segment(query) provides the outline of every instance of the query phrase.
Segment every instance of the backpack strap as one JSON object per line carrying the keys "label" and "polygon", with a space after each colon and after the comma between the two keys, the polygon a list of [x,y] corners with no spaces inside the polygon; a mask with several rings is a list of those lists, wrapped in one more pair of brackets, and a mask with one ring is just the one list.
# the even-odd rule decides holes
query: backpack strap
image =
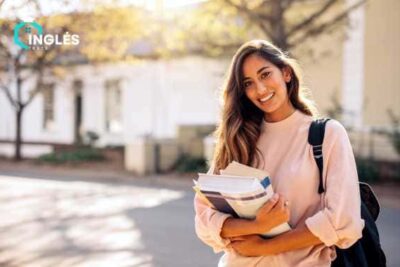
{"label": "backpack strap", "polygon": [[329,118],[324,118],[322,119],[318,119],[313,121],[310,126],[309,131],[308,140],[309,144],[313,147],[313,155],[319,170],[319,182],[318,193],[320,194],[324,192],[325,191],[323,185],[323,160],[322,147],[325,131],[325,127],[328,120],[329,122]]}

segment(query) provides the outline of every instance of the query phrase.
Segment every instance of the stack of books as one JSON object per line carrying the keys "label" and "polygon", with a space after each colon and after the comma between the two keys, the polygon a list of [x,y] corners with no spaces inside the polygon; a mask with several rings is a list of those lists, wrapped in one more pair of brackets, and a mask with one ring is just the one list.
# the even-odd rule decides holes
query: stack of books
{"label": "stack of books", "polygon": [[[238,163],[234,161],[221,171],[219,175],[199,173],[198,179],[195,183],[194,190],[213,208],[221,212],[227,213],[237,218],[251,219],[255,218],[257,212],[274,194],[269,175],[267,172]],[[265,237],[272,237],[278,235],[291,229],[288,223],[284,223],[261,235]]]}

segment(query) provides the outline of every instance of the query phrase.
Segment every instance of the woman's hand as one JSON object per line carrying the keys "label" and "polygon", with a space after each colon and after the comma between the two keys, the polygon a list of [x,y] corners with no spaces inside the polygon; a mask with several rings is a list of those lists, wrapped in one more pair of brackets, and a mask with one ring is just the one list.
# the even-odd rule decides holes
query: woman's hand
{"label": "woman's hand", "polygon": [[230,237],[231,242],[230,245],[235,251],[237,253],[243,256],[252,257],[266,255],[266,252],[263,245],[265,245],[266,240],[262,239],[259,235],[245,235],[247,236],[242,236],[231,238]]}
{"label": "woman's hand", "polygon": [[275,194],[272,198],[265,203],[258,211],[254,220],[257,229],[260,234],[265,233],[277,226],[283,223],[288,222],[290,217],[290,213],[288,203],[284,198],[285,197],[278,195],[280,194]]}
{"label": "woman's hand", "polygon": [[229,238],[248,235],[258,234],[262,234],[267,232],[273,228],[289,220],[289,210],[286,204],[284,206],[285,200],[283,197],[276,194],[259,209],[254,219],[227,218],[223,224],[220,235],[223,238]]}

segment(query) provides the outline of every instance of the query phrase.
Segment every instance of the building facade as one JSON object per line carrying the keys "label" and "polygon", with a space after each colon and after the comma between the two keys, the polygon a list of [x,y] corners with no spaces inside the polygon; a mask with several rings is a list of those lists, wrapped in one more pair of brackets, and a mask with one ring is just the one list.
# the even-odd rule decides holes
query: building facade
{"label": "building facade", "polygon": [[[150,136],[157,138],[175,138],[179,125],[208,125],[217,123],[219,114],[219,91],[230,59],[216,59],[197,56],[188,56],[169,60],[145,60],[132,64],[79,65],[67,68],[65,77],[47,80],[45,88],[34,100],[24,113],[22,139],[27,143],[72,144],[90,131],[99,134],[98,146],[121,146],[129,143],[137,137]],[[294,51],[304,72],[306,86],[311,88],[314,99],[321,113],[325,115],[336,108],[334,104],[336,100],[343,111],[340,118],[344,125],[352,129],[351,137],[357,152],[366,154],[369,150],[362,148],[373,129],[388,129],[392,126],[387,112],[389,108],[395,115],[400,116],[400,26],[400,18],[397,14],[400,9],[400,2],[396,0],[375,0],[356,10],[351,15],[347,31],[320,37],[316,40],[310,40],[307,45],[314,51],[311,57],[300,51]],[[0,154],[12,157],[15,131],[15,116],[5,95],[0,93]],[[398,160],[398,156],[384,136],[378,136],[374,139],[377,145],[378,156],[393,160]],[[42,144],[38,145],[28,144],[23,147],[24,156],[34,156],[51,151],[51,145]],[[349,6],[357,0],[346,0]]]}

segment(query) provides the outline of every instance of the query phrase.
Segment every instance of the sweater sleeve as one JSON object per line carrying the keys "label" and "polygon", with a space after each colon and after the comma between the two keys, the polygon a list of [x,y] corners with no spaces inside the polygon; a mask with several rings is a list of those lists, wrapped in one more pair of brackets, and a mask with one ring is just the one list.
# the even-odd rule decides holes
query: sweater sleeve
{"label": "sweater sleeve", "polygon": [[[230,239],[225,239],[220,236],[223,224],[228,217],[231,217],[231,215],[220,212],[211,207],[196,193],[194,200],[195,218],[195,227],[196,235],[206,244],[213,248],[214,252],[218,253],[222,251],[227,248],[230,243]],[[212,174],[214,171],[213,165],[208,172],[208,174]]]}
{"label": "sweater sleeve", "polygon": [[308,218],[305,222],[310,231],[322,241],[327,246],[337,245],[340,248],[348,248],[358,240],[362,235],[362,230],[364,226],[364,220],[361,219],[361,204],[356,165],[351,145],[345,129],[340,123],[334,120],[330,120],[326,126],[323,148],[323,157],[324,161],[323,172],[325,192],[324,195],[324,208],[311,217]]}
{"label": "sweater sleeve", "polygon": [[213,248],[215,253],[221,252],[222,250],[226,249],[231,240],[222,238],[220,235],[224,221],[229,217],[231,217],[231,215],[220,212],[210,207],[196,194],[194,201],[195,213],[195,230],[198,237],[206,244]]}

